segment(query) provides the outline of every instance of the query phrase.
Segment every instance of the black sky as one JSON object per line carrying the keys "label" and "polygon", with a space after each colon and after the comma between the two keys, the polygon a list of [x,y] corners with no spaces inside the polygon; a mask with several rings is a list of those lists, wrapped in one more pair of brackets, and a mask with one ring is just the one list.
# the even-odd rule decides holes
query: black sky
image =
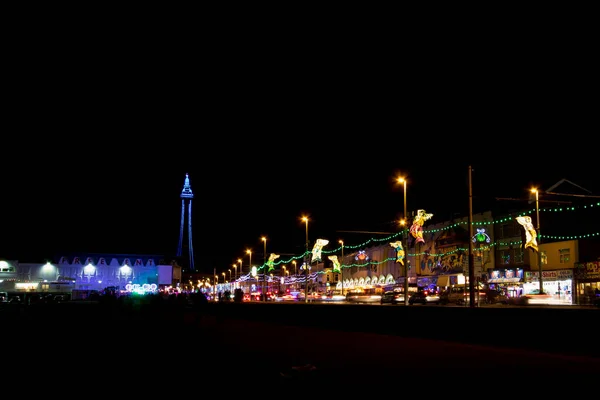
{"label": "black sky", "polygon": [[[0,257],[28,262],[42,261],[62,253],[175,254],[179,236],[181,201],[179,196],[188,172],[194,194],[192,221],[196,270],[202,271],[225,270],[250,248],[258,261],[264,251],[260,236],[267,235],[267,253],[300,254],[303,250],[305,226],[299,218],[308,215],[310,241],[319,237],[329,239],[332,245],[342,238],[347,244],[358,244],[364,236],[345,231],[394,232],[403,207],[403,192],[393,179],[403,173],[409,178],[407,203],[409,211],[422,207],[435,215],[431,223],[442,222],[455,215],[468,216],[468,162],[462,160],[460,155],[449,152],[447,160],[438,152],[431,157],[427,150],[405,162],[392,150],[380,145],[380,153],[364,153],[370,146],[368,136],[361,145],[339,147],[333,146],[312,151],[310,146],[291,145],[289,151],[266,155],[261,149],[269,143],[257,140],[253,146],[238,144],[232,139],[229,148],[196,150],[193,144],[182,142],[180,152],[174,150],[180,144],[163,139],[173,154],[161,154],[158,143],[154,151],[104,152],[73,152],[45,157],[41,154],[30,154],[22,164],[3,176],[4,186],[2,244]],[[500,166],[484,156],[473,157],[472,183],[474,212],[486,211],[498,203],[497,198],[512,198],[516,208],[527,208],[528,188],[535,185],[546,189],[564,177],[598,194],[597,178],[583,167],[591,163],[585,161],[521,163],[516,156],[507,157]]]}
{"label": "black sky", "polygon": [[188,43],[145,40],[131,34],[129,42],[100,36],[80,47],[69,41],[58,47],[40,37],[34,48],[16,48],[10,63],[11,80],[4,89],[8,100],[2,145],[0,257],[32,263],[70,252],[145,254],[175,254],[178,245],[182,185],[188,172],[194,194],[193,230],[196,270],[226,270],[251,247],[259,259],[264,251],[260,236],[267,235],[267,252],[301,254],[306,230],[299,217],[309,215],[309,237],[354,243],[353,234],[339,231],[392,231],[403,210],[403,191],[393,180],[401,174],[408,177],[408,210],[423,208],[434,214],[433,223],[468,214],[468,165],[473,167],[474,212],[483,212],[500,197],[526,199],[529,186],[549,187],[564,177],[598,194],[596,137],[598,133],[597,107],[588,97],[595,92],[595,73],[585,53],[576,54],[564,43],[554,43],[556,52],[570,58],[550,61],[528,53],[523,46],[504,52],[481,49],[477,55],[438,43],[437,52],[422,50],[404,58],[385,52],[356,53],[315,40],[310,47],[296,36],[281,46],[260,46],[233,36],[192,49]]}

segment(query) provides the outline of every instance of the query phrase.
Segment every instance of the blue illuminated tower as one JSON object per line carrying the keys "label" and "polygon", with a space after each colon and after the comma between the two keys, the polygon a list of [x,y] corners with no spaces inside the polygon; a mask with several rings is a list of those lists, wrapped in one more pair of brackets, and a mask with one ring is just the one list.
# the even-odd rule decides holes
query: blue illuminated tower
{"label": "blue illuminated tower", "polygon": [[183,188],[180,196],[182,200],[180,233],[177,254],[179,258],[182,254],[182,246],[183,242],[186,208],[186,201],[188,202],[187,207],[188,211],[187,216],[188,237],[189,259],[189,267],[191,271],[195,271],[194,264],[192,237],[192,203],[193,195],[189,179],[189,174],[186,173],[186,175]]}

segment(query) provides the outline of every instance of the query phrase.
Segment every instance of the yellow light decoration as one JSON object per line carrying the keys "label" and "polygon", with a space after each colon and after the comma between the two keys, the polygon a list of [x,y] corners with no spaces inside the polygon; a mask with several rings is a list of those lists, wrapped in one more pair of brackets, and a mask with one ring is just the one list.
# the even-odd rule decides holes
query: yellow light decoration
{"label": "yellow light decoration", "polygon": [[268,272],[274,270],[274,260],[280,257],[280,255],[272,253],[271,253],[268,260],[266,264],[268,265]]}
{"label": "yellow light decoration", "polygon": [[536,235],[537,237],[536,231],[532,223],[531,217],[527,216],[520,216],[515,218],[519,224],[523,226],[525,230],[526,238],[526,242],[523,248],[527,248],[529,247],[536,251],[537,253],[538,249],[537,242]]}
{"label": "yellow light decoration", "polygon": [[311,262],[317,261],[321,261],[321,258],[322,248],[329,243],[329,241],[325,239],[317,239],[312,251],[312,257]]}
{"label": "yellow light decoration", "polygon": [[396,241],[391,243],[390,242],[390,246],[394,248],[396,251],[396,262],[398,262],[404,265],[404,262],[405,252],[403,248],[402,243],[401,241]]}
{"label": "yellow light decoration", "polygon": [[426,213],[426,211],[421,209],[417,211],[417,215],[416,215],[410,228],[410,232],[412,236],[416,239],[416,243],[425,243],[423,236],[423,228],[424,222],[432,218],[434,214]]}
{"label": "yellow light decoration", "polygon": [[341,272],[341,265],[336,255],[331,255],[333,256],[327,256],[329,257],[327,258],[333,262],[333,272]]}

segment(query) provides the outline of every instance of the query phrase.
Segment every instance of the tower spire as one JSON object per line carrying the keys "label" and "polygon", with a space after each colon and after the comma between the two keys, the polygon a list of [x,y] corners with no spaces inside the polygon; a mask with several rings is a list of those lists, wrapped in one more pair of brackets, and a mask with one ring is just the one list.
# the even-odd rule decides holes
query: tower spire
{"label": "tower spire", "polygon": [[192,191],[188,173],[186,173],[184,184],[180,197],[182,200],[181,207],[181,220],[179,240],[177,256],[182,256],[182,250],[184,231],[186,211],[186,201],[188,202],[187,223],[189,258],[189,267],[191,271],[195,271],[194,264],[192,237],[192,200],[194,196]]}
{"label": "tower spire", "polygon": [[189,199],[193,198],[193,195],[189,178],[189,174],[187,173],[184,181],[184,185],[180,196],[182,199],[189,198]]}

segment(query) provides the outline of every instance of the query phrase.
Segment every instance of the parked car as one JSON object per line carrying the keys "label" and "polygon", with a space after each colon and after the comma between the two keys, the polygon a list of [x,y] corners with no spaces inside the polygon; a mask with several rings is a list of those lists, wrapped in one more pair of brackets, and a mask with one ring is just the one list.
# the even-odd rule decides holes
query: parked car
{"label": "parked car", "polygon": [[409,305],[420,304],[426,305],[427,304],[439,304],[441,299],[439,294],[437,292],[425,290],[420,290],[422,291],[415,292],[410,296],[408,301]]}
{"label": "parked car", "polygon": [[381,297],[381,304],[387,303],[391,304],[395,304],[404,303],[404,294],[400,292],[396,291],[385,291]]}

